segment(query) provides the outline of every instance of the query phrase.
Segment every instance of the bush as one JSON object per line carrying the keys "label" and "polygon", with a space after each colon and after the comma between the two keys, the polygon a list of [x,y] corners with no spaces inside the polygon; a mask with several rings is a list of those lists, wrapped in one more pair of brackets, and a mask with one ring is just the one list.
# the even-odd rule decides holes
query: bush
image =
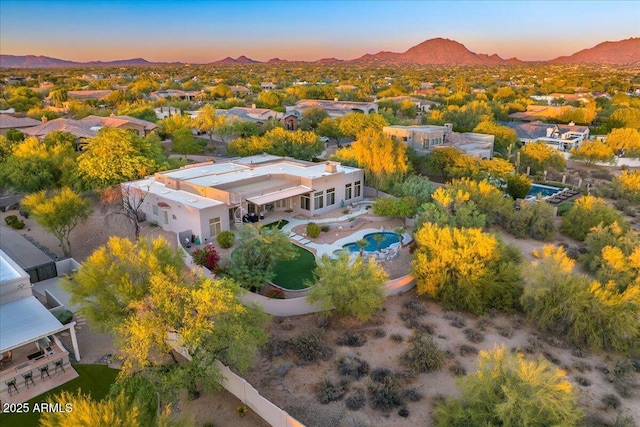
{"label": "bush", "polygon": [[604,200],[591,196],[584,196],[577,200],[571,209],[563,215],[561,228],[563,233],[578,240],[583,241],[592,228],[601,224],[604,226],[610,225],[617,221],[619,225],[624,225],[624,221],[614,207],[608,206]]}
{"label": "bush", "polygon": [[374,383],[369,388],[369,397],[370,403],[373,408],[384,412],[388,412],[402,405],[402,401],[391,378],[389,378],[383,383]]}
{"label": "bush", "polygon": [[428,372],[440,369],[443,363],[444,355],[431,336],[420,333],[414,333],[409,343],[409,349],[403,354],[402,359],[403,363],[413,371],[419,373]]}
{"label": "bush", "polygon": [[329,225],[321,225],[320,228],[322,232],[328,232],[330,229]]}
{"label": "bush", "polygon": [[56,317],[57,321],[58,320],[64,325],[70,323],[73,319],[73,313],[69,310],[64,309],[66,310],[58,310],[51,313]]}
{"label": "bush", "polygon": [[392,371],[386,368],[376,368],[371,372],[370,376],[372,380],[379,383],[383,383],[388,379],[392,379]]}
{"label": "bush", "polygon": [[308,237],[313,238],[317,238],[320,234],[322,230],[321,230],[320,226],[315,223],[311,222],[307,224],[306,231]]}
{"label": "bush", "polygon": [[393,341],[398,343],[403,342],[404,339],[402,335],[400,334],[392,334],[391,336],[390,334],[390,339]]}
{"label": "bush", "polygon": [[471,328],[467,328],[463,330],[463,331],[468,340],[474,343],[479,343],[483,341],[484,340],[484,336],[482,333],[475,329]]}
{"label": "bush", "polygon": [[562,203],[557,206],[557,215],[560,216],[564,216],[564,214],[570,210],[573,206],[573,203],[565,202],[567,203]]}
{"label": "bush", "polygon": [[15,215],[10,215],[5,218],[5,222],[12,228],[17,230],[22,229],[25,227],[25,223],[23,221],[19,220],[17,216]]}
{"label": "bush", "polygon": [[26,219],[30,218],[29,217],[29,212],[27,210],[23,209],[19,209],[19,214]]}
{"label": "bush", "polygon": [[360,333],[345,332],[344,334],[336,339],[336,344],[341,346],[356,347],[361,347],[367,342],[367,338],[364,334]]}
{"label": "bush", "polygon": [[460,346],[459,353],[462,356],[474,355],[478,354],[478,349],[475,347],[470,345],[464,344]]}
{"label": "bush", "polygon": [[325,404],[335,401],[341,400],[346,393],[347,389],[346,387],[346,383],[342,382],[338,383],[334,383],[327,379],[316,386],[316,395],[320,403]]}
{"label": "bush", "polygon": [[365,391],[359,390],[345,399],[345,406],[350,410],[356,411],[364,407],[366,402]]}
{"label": "bush", "polygon": [[319,359],[327,360],[333,356],[333,350],[325,344],[323,337],[323,330],[316,328],[305,331],[301,335],[290,340],[289,345],[292,350],[302,362],[313,362]]}
{"label": "bush", "polygon": [[398,412],[398,415],[405,418],[409,416],[410,412],[409,412],[408,408],[407,408],[403,406]]}
{"label": "bush", "polygon": [[227,249],[233,246],[235,239],[235,235],[232,231],[226,230],[217,235],[216,240],[218,244],[219,244],[221,248]]}
{"label": "bush", "polygon": [[11,226],[14,223],[18,221],[18,217],[15,215],[10,215],[6,217],[5,216],[5,221],[7,225]]}
{"label": "bush", "polygon": [[411,388],[409,389],[402,390],[401,397],[406,399],[412,402],[417,402],[421,400],[422,396],[416,389]]}
{"label": "bush", "polygon": [[368,374],[370,369],[368,363],[356,357],[352,356],[343,356],[338,360],[337,364],[340,375],[352,377],[356,380],[358,380]]}
{"label": "bush", "polygon": [[193,251],[192,256],[195,264],[205,267],[213,272],[217,269],[220,257],[215,248],[211,244],[207,244],[204,248],[195,250]]}
{"label": "bush", "polygon": [[276,299],[285,299],[286,297],[284,290],[283,290],[279,288],[271,288],[265,292],[265,296],[269,298]]}
{"label": "bush", "polygon": [[504,229],[518,238],[530,237],[537,240],[548,240],[552,238],[555,232],[554,219],[554,210],[551,205],[543,201],[529,202],[523,203],[520,210],[513,210],[508,213],[504,221]]}

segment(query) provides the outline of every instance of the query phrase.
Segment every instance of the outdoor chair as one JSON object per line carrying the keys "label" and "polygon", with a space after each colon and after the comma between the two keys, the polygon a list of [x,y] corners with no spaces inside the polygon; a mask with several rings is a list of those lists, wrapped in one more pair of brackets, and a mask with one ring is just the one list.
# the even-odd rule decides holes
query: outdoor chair
{"label": "outdoor chair", "polygon": [[14,387],[12,388],[16,391],[15,392],[19,393],[16,383],[16,378],[14,377],[13,379],[5,382],[5,383],[7,386],[9,393],[10,397],[12,394],[11,388]]}
{"label": "outdoor chair", "polygon": [[45,374],[50,378],[49,372],[49,368],[48,364],[44,365],[39,367],[39,369],[42,382],[44,380],[44,376]]}
{"label": "outdoor chair", "polygon": [[30,380],[32,384],[33,385],[35,386],[35,384],[32,377],[32,371],[30,371],[23,374],[22,375],[25,381],[25,385],[27,388],[28,389],[29,387],[28,384]]}
{"label": "outdoor chair", "polygon": [[63,364],[63,359],[59,359],[54,362],[55,369],[54,370],[54,374],[58,372],[58,369],[62,370],[63,373],[65,373],[65,370]]}

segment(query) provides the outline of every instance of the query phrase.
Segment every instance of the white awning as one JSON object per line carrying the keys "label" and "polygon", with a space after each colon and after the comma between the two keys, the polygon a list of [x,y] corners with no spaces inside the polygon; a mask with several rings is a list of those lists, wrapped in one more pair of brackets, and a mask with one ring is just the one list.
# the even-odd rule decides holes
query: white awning
{"label": "white awning", "polygon": [[305,186],[297,186],[274,192],[258,196],[247,198],[247,202],[248,201],[256,205],[260,206],[280,200],[286,199],[290,197],[296,196],[312,192],[314,190]]}
{"label": "white awning", "polygon": [[59,332],[68,329],[68,325],[63,325],[33,295],[7,304],[0,305],[0,352],[4,352],[38,340],[42,338]]}

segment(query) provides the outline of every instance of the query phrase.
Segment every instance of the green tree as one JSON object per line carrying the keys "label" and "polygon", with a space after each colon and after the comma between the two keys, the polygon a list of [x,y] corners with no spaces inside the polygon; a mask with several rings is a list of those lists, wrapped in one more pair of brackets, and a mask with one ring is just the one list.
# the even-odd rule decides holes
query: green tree
{"label": "green tree", "polygon": [[512,355],[502,347],[492,351],[480,351],[478,368],[476,372],[458,379],[457,384],[461,396],[457,398],[450,398],[437,404],[434,415],[438,426],[553,426],[582,426],[583,413],[578,406],[578,396],[564,371],[556,368],[544,359],[533,361],[526,360],[523,355]]}
{"label": "green tree", "polygon": [[344,134],[340,130],[338,123],[330,118],[326,118],[321,121],[316,129],[316,132],[318,135],[326,137],[335,141],[338,146],[340,146],[340,139],[344,138]]}
{"label": "green tree", "polygon": [[300,129],[305,130],[314,130],[318,127],[321,122],[329,117],[328,113],[323,109],[319,107],[313,107],[307,109],[303,111],[302,115],[302,119],[299,125]]}
{"label": "green tree", "polygon": [[216,115],[216,110],[211,104],[207,104],[199,110],[198,115],[194,122],[194,126],[201,131],[207,132],[209,139],[209,143],[213,142],[212,136],[215,131],[219,129],[226,121],[226,117],[222,116]]}
{"label": "green tree", "polygon": [[16,129],[9,129],[6,134],[6,139],[13,143],[24,141],[25,137],[25,136],[20,130]]}
{"label": "green tree", "polygon": [[610,206],[602,199],[591,196],[583,196],[575,201],[572,207],[563,215],[561,227],[562,232],[578,240],[584,240],[589,232],[592,228],[601,224],[605,226],[618,222],[620,225],[625,223],[616,209]]}
{"label": "green tree", "polygon": [[532,184],[532,180],[523,174],[515,174],[508,177],[506,181],[507,185],[507,193],[514,199],[524,199],[527,195],[530,189]]}
{"label": "green tree", "polygon": [[175,114],[168,117],[159,122],[159,128],[161,133],[167,135],[173,136],[175,132],[181,129],[187,129],[191,130],[194,124],[192,119],[188,115]]}
{"label": "green tree", "polygon": [[228,274],[244,287],[252,290],[262,288],[266,282],[272,280],[274,276],[273,268],[278,261],[293,259],[297,256],[297,252],[285,234],[277,228],[269,229],[261,226],[257,227],[248,224],[240,228],[237,234],[238,240],[237,248],[232,253]]}
{"label": "green tree", "polygon": [[410,197],[395,198],[393,197],[384,197],[382,198],[378,198],[373,202],[372,207],[374,213],[379,216],[388,216],[400,218],[402,219],[405,226],[406,226],[406,219],[415,216],[417,212],[419,204],[416,198]]}
{"label": "green tree", "polygon": [[44,190],[28,195],[22,201],[22,205],[25,207],[41,226],[53,234],[59,241],[65,257],[71,256],[71,247],[70,234],[77,225],[85,221],[90,215],[92,211],[88,200],[84,199],[69,188],[66,187],[49,194]]}
{"label": "green tree", "polygon": [[81,313],[100,331],[112,333],[128,317],[133,313],[132,303],[142,300],[148,294],[151,274],[158,272],[167,272],[171,269],[177,271],[184,266],[182,259],[167,241],[161,238],[153,240],[141,239],[135,243],[125,238],[111,237],[107,243],[92,253],[77,272],[63,281],[63,287],[71,296],[71,303],[79,305]]}
{"label": "green tree", "polygon": [[419,294],[425,294],[436,299],[451,309],[468,310],[474,313],[484,313],[490,308],[509,310],[514,308],[522,290],[517,264],[519,257],[517,250],[501,243],[498,239],[477,229],[443,227],[430,223],[426,223],[413,235],[418,246],[412,261],[412,269]]}
{"label": "green tree", "polygon": [[303,160],[311,160],[322,152],[324,145],[315,133],[299,130],[292,132],[278,127],[267,132],[262,137],[254,136],[247,138],[239,138],[231,142],[228,146],[228,150],[231,155],[244,156],[259,154],[264,152],[275,155],[292,157]]}
{"label": "green tree", "polygon": [[455,194],[461,191],[469,194],[470,200],[475,203],[477,210],[482,214],[486,215],[486,221],[488,225],[498,225],[502,223],[509,212],[513,211],[514,207],[514,201],[510,198],[505,198],[502,191],[486,180],[477,182],[467,178],[453,180],[448,186]]}
{"label": "green tree", "polygon": [[518,144],[518,139],[515,130],[512,129],[506,126],[499,125],[493,121],[486,120],[479,123],[473,130],[473,132],[492,135],[495,135],[494,146],[494,150],[504,154],[508,153],[510,146],[514,146]]}
{"label": "green tree", "polygon": [[78,168],[80,176],[90,188],[105,188],[126,181],[138,179],[148,175],[162,168],[166,161],[159,141],[152,137],[142,138],[127,130],[116,128],[102,128],[97,136],[89,140],[82,153],[78,158]]}
{"label": "green tree", "polygon": [[361,257],[357,257],[353,262],[348,254],[343,253],[334,260],[324,254],[314,273],[317,282],[311,289],[308,298],[310,302],[320,301],[322,308],[326,310],[333,308],[336,313],[345,316],[354,316],[360,321],[367,321],[382,306],[385,297],[384,290],[388,276],[384,269],[373,259],[366,261]]}
{"label": "green tree", "polygon": [[187,160],[189,154],[199,154],[203,152],[203,147],[196,142],[192,132],[190,128],[181,128],[173,132],[172,139],[173,139],[172,150],[177,153],[185,155],[185,160]]}
{"label": "green tree", "polygon": [[523,203],[519,210],[512,210],[506,217],[503,225],[506,231],[519,238],[529,237],[538,240],[549,240],[553,238],[555,234],[555,227],[554,223],[555,215],[554,209],[549,203],[542,201],[527,202]]}
{"label": "green tree", "polygon": [[416,175],[409,175],[400,183],[393,188],[393,193],[400,197],[410,197],[416,200],[419,204],[427,202],[431,200],[431,196],[435,190],[435,186],[430,182],[428,178]]}
{"label": "green tree", "polygon": [[375,132],[382,132],[383,127],[390,125],[383,116],[375,113],[366,115],[361,113],[349,113],[338,120],[338,128],[343,135],[357,138],[360,133],[369,129]]}

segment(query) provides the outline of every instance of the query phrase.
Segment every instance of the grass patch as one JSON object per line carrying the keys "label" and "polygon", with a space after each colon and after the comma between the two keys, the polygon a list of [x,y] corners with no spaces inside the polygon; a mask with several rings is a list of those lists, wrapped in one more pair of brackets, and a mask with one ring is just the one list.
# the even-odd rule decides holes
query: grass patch
{"label": "grass patch", "polygon": [[275,276],[273,282],[278,285],[286,289],[295,290],[306,289],[305,281],[313,282],[313,271],[316,266],[315,258],[313,254],[307,250],[291,243],[296,249],[298,255],[295,259],[287,261],[279,261],[275,266],[274,270]]}
{"label": "grass patch", "polygon": [[[77,364],[72,367],[79,373],[78,377],[41,395],[29,400],[29,408],[33,408],[34,404],[44,402],[63,391],[66,391],[76,395],[78,389],[80,388],[84,394],[90,394],[94,400],[102,400],[108,393],[111,385],[114,383],[119,371],[108,367],[105,365],[93,365]],[[40,414],[36,412],[30,412],[19,414],[0,414],[0,426],[6,426],[35,427],[39,425]],[[39,377],[34,374],[35,381],[39,381]],[[57,402],[64,404],[65,402]]]}
{"label": "grass patch", "polygon": [[290,222],[289,221],[285,219],[282,219],[282,220],[263,225],[263,228],[270,229],[275,229],[273,228],[281,229],[286,225]]}

